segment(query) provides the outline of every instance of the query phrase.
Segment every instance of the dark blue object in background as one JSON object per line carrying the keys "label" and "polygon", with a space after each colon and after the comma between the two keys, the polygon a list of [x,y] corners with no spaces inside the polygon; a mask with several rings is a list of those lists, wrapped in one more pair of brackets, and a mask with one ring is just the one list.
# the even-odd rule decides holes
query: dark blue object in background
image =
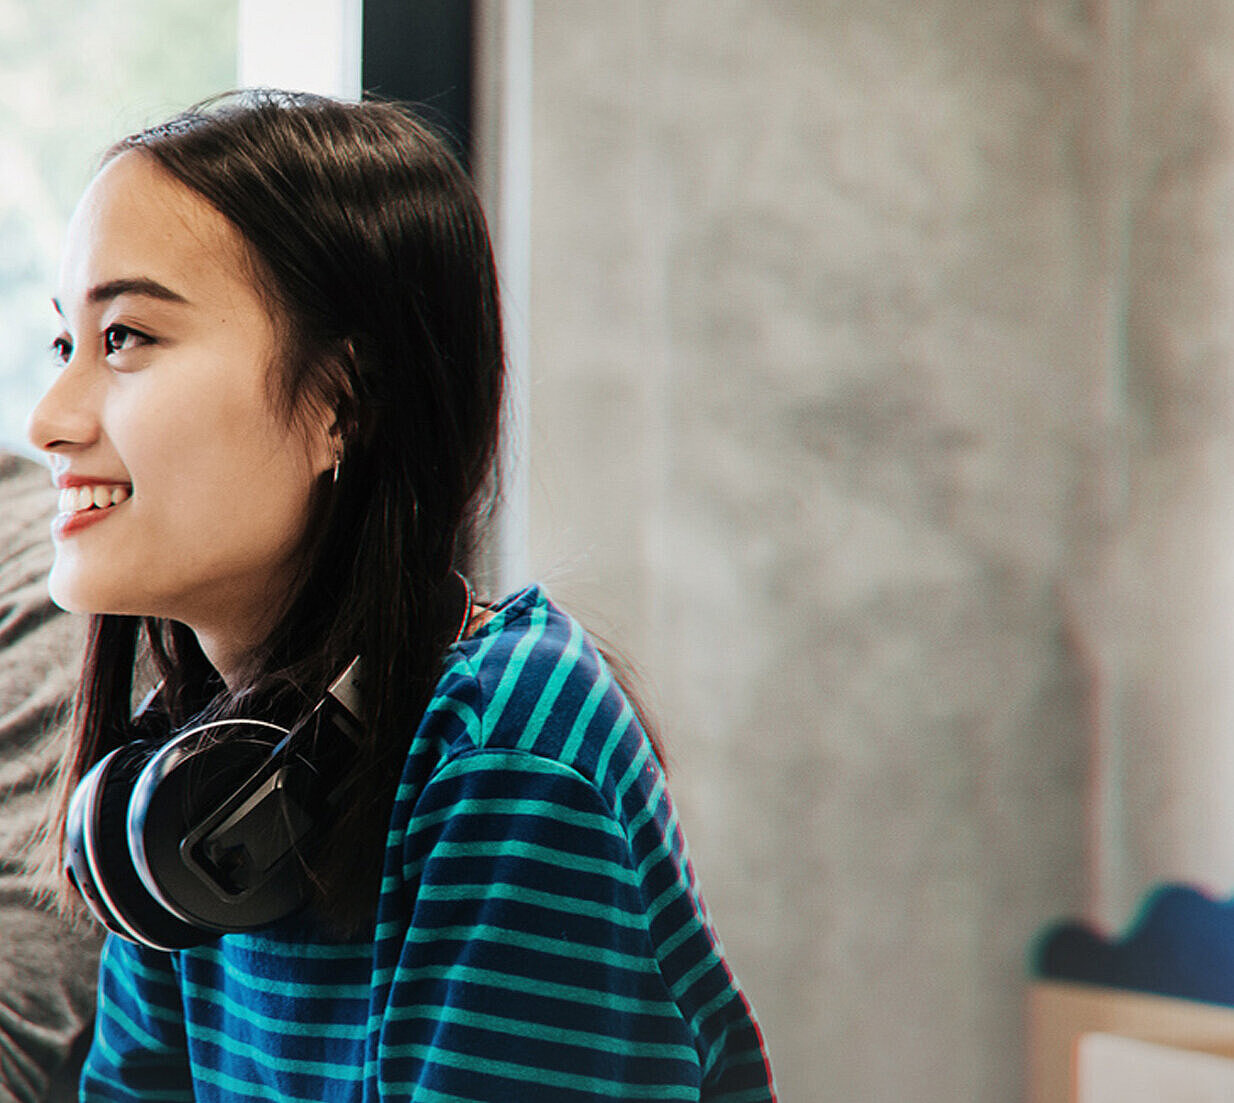
{"label": "dark blue object in background", "polygon": [[1044,979],[1082,982],[1234,1007],[1234,900],[1219,901],[1188,885],[1165,885],[1146,896],[1138,916],[1121,939],[1106,938],[1085,924],[1070,922],[1046,928],[1033,947],[1030,965],[1034,974]]}

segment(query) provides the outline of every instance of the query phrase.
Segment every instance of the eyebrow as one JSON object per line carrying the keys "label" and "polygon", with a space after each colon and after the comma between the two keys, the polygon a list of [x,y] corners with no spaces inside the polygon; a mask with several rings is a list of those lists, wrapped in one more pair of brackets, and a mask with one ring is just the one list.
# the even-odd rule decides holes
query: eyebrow
{"label": "eyebrow", "polygon": [[[180,294],[155,280],[145,277],[116,278],[88,289],[86,301],[93,305],[110,301],[123,295],[137,295],[173,303],[187,304],[188,300]],[[53,297],[52,301],[58,313],[63,313],[59,300]]]}

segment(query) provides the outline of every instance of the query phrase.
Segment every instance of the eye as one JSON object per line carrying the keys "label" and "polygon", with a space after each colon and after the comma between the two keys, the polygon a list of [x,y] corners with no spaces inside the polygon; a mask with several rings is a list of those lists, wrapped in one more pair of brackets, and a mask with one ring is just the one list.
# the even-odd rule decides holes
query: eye
{"label": "eye", "polygon": [[149,343],[149,337],[127,326],[120,324],[112,324],[106,328],[103,334],[104,354],[110,356],[117,353],[131,350],[143,344]]}
{"label": "eye", "polygon": [[71,340],[65,335],[60,335],[51,342],[49,349],[54,360],[61,365],[67,364],[72,355],[73,347]]}

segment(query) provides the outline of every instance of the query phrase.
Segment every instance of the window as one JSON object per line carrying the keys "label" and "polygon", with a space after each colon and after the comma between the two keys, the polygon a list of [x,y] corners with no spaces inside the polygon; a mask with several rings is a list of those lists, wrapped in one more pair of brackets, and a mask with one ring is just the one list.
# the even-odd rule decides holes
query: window
{"label": "window", "polygon": [[40,0],[0,0],[0,327],[6,337],[0,350],[0,446],[29,450],[24,433],[25,418],[54,371],[47,345],[56,332],[50,303],[65,224],[102,151],[116,138],[237,82],[237,0]]}

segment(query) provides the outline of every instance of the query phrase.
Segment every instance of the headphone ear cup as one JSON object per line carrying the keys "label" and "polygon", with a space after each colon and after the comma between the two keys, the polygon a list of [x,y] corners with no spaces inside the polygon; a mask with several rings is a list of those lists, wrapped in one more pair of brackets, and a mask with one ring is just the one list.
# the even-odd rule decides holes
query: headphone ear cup
{"label": "headphone ear cup", "polygon": [[219,721],[186,732],[162,746],[143,768],[130,803],[124,832],[137,874],[149,894],[167,910],[197,928],[216,934],[262,927],[296,910],[306,900],[307,882],[296,848],[274,843],[272,853],[281,855],[248,891],[229,889],[194,843],[221,821],[237,824],[238,850],[260,856],[291,808],[278,788],[265,800],[261,794],[285,773],[270,755],[288,731],[260,720]]}
{"label": "headphone ear cup", "polygon": [[200,943],[207,935],[169,912],[146,890],[136,870],[128,846],[125,828],[133,786],[153,751],[151,744],[138,742],[122,746],[99,762],[83,779],[73,799],[67,828],[66,849],[71,876],[96,916],[111,932],[157,949],[172,950]]}

